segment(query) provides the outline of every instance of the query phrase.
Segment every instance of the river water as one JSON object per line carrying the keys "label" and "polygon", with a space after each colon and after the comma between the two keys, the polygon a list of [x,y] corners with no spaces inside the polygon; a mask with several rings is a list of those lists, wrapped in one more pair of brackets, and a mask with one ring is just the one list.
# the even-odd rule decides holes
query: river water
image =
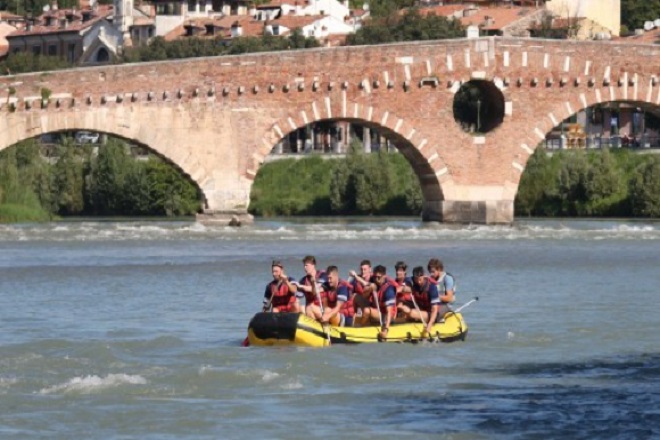
{"label": "river water", "polygon": [[[205,227],[191,222],[78,222],[0,226],[0,439],[53,438],[69,439],[370,438],[374,437],[472,439],[509,438],[658,438],[660,434],[660,223],[613,221],[520,221],[511,227],[425,225],[409,219],[349,220],[312,219],[305,221],[262,221],[241,229]],[[315,254],[320,266],[336,264],[344,275],[366,257],[391,269],[397,260],[406,260],[410,266],[424,265],[430,257],[440,257],[458,282],[458,305],[478,296],[480,300],[463,311],[470,329],[467,341],[447,344],[336,346],[324,349],[240,347],[249,319],[260,308],[264,287],[269,280],[271,258],[282,259],[291,275],[302,277],[301,256]]]}

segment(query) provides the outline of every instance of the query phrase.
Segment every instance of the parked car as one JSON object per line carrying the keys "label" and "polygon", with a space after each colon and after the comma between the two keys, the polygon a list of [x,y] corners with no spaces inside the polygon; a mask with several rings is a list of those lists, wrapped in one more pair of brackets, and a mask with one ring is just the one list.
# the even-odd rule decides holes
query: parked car
{"label": "parked car", "polygon": [[79,144],[84,144],[89,143],[93,144],[98,143],[101,134],[87,131],[78,131],[75,136],[75,142]]}

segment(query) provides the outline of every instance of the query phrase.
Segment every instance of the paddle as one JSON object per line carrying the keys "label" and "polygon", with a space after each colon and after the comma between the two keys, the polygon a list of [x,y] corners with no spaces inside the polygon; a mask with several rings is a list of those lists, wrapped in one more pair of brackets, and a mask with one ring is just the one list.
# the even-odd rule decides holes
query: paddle
{"label": "paddle", "polygon": [[[316,297],[319,302],[320,312],[322,317],[324,313],[324,310],[322,300],[319,292],[317,288],[317,285],[316,280],[312,279],[311,282],[311,286],[312,290]],[[330,332],[325,330],[328,327],[322,324],[324,332],[327,335],[328,345],[331,345],[331,341]]]}
{"label": "paddle", "polygon": [[459,312],[473,303],[479,300],[479,297],[477,296],[468,302],[464,304],[459,308],[456,310],[452,312],[454,313],[459,313]]}
{"label": "paddle", "polygon": [[412,301],[420,317],[420,319],[424,327],[422,334],[426,331],[427,325],[424,319],[420,309],[418,306],[414,297],[414,295],[411,291],[411,295]]}

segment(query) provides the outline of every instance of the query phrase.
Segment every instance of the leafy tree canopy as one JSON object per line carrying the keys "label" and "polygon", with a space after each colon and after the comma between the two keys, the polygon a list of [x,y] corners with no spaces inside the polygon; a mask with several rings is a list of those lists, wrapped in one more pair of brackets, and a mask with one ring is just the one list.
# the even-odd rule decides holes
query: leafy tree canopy
{"label": "leafy tree canopy", "polygon": [[647,21],[652,21],[660,18],[660,0],[621,0],[621,22],[628,30],[632,31],[643,28],[644,22]]}
{"label": "leafy tree canopy", "polygon": [[354,34],[348,36],[347,44],[352,45],[360,45],[379,44],[393,42],[459,38],[465,36],[465,30],[458,20],[449,19],[433,14],[422,16],[417,9],[408,9],[404,15],[391,14],[383,18],[375,18],[367,23]]}

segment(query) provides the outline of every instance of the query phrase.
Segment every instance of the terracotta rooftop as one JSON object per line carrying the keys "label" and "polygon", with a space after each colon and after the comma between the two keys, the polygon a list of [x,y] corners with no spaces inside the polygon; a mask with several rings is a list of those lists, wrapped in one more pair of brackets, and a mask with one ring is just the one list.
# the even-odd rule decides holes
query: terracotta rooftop
{"label": "terracotta rooftop", "polygon": [[433,6],[420,8],[419,11],[420,15],[425,16],[432,14],[439,16],[446,17],[454,16],[455,14],[462,13],[462,11],[468,8],[468,5],[443,5],[441,6]]}
{"label": "terracotta rooftop", "polygon": [[[502,7],[500,8],[494,7],[488,8],[481,8],[477,10],[471,15],[460,19],[461,23],[465,26],[475,25],[484,30],[500,30],[509,25],[519,20],[533,11],[535,9],[516,7]],[[488,25],[488,18],[492,19],[492,23]]]}
{"label": "terracotta rooftop", "polygon": [[323,15],[309,16],[295,16],[287,15],[272,21],[272,24],[283,26],[291,30],[304,27],[309,25],[323,18]]}
{"label": "terracotta rooftop", "polygon": [[652,30],[647,31],[640,35],[635,35],[624,37],[617,38],[617,42],[629,43],[644,44],[660,44],[660,28],[656,28]]}
{"label": "terracotta rooftop", "polygon": [[[36,22],[29,31],[25,28],[16,31],[9,35],[8,38],[21,37],[23,36],[48,34],[68,32],[78,32],[89,27],[93,24],[111,15],[113,7],[110,5],[100,5],[97,10],[89,10],[61,9],[47,12],[36,18]],[[61,27],[60,20],[65,20],[70,19],[66,27]],[[90,18],[83,22],[83,13],[91,13]],[[52,20],[52,24],[46,27],[46,21],[49,16]]]}

